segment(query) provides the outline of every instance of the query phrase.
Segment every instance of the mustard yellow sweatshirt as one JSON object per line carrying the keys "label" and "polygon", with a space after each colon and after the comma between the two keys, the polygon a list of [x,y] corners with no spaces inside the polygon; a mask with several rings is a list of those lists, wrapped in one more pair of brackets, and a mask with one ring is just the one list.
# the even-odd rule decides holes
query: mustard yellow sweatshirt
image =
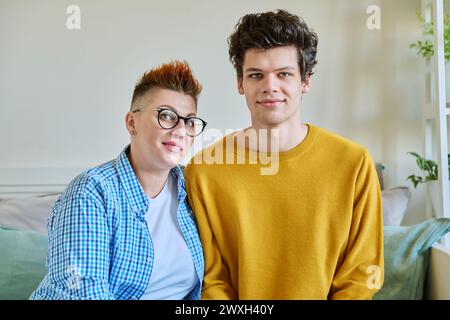
{"label": "mustard yellow sweatshirt", "polygon": [[[320,128],[309,124],[309,131],[302,143],[288,151],[279,153],[278,168],[275,174],[261,174],[261,169],[269,168],[267,157],[256,163],[252,157],[256,154],[230,144],[231,135],[224,138],[195,156],[185,170],[187,191],[190,203],[197,219],[205,256],[205,273],[202,299],[371,299],[382,285],[384,276],[382,206],[380,189],[374,164],[367,150],[361,146]],[[235,164],[225,164],[234,158]],[[207,163],[200,164],[202,156]],[[216,154],[216,163],[211,163]]]}

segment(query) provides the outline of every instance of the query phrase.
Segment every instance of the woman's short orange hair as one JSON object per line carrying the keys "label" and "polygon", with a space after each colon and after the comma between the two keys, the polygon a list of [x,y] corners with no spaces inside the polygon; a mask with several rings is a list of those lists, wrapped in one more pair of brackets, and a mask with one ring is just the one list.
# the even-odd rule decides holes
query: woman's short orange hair
{"label": "woman's short orange hair", "polygon": [[197,103],[198,97],[202,90],[202,86],[194,76],[187,62],[175,60],[172,62],[160,65],[144,73],[137,83],[134,90],[131,105],[132,109],[135,101],[153,88],[160,88],[172,90],[186,94],[194,98],[196,105]]}

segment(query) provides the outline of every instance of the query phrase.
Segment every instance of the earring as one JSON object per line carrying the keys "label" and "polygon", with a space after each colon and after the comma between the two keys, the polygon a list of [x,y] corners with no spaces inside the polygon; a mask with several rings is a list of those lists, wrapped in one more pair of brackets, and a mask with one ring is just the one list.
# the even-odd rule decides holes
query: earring
{"label": "earring", "polygon": [[135,135],[137,133],[133,130],[131,130],[130,133],[131,135]]}

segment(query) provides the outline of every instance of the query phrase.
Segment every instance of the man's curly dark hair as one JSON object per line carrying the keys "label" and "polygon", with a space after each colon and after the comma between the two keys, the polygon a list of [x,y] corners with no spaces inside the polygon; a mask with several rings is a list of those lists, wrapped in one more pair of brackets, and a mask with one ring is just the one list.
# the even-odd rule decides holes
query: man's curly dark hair
{"label": "man's curly dark hair", "polygon": [[284,10],[276,10],[278,11],[244,15],[238,22],[233,32],[228,39],[230,61],[236,69],[237,75],[240,80],[243,76],[243,64],[246,51],[250,49],[269,49],[284,46],[294,45],[298,51],[298,63],[302,79],[313,74],[313,69],[317,63],[316,59],[318,39],[317,34],[310,29],[301,17],[290,13]]}

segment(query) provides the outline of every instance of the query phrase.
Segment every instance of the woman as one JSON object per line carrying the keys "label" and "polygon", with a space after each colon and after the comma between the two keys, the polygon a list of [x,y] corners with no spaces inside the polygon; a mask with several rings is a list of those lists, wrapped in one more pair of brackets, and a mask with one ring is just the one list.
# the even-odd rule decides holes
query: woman
{"label": "woman", "polygon": [[113,160],[89,170],[74,179],[55,203],[48,221],[49,247],[47,262],[48,272],[37,289],[32,294],[30,299],[199,299],[204,269],[202,248],[192,213],[187,202],[183,173],[178,165],[191,147],[195,136],[200,135],[207,123],[196,117],[197,100],[202,88],[186,63],[175,61],[155,68],[145,73],[135,87],[130,110],[126,116],[126,126],[132,142]]}

